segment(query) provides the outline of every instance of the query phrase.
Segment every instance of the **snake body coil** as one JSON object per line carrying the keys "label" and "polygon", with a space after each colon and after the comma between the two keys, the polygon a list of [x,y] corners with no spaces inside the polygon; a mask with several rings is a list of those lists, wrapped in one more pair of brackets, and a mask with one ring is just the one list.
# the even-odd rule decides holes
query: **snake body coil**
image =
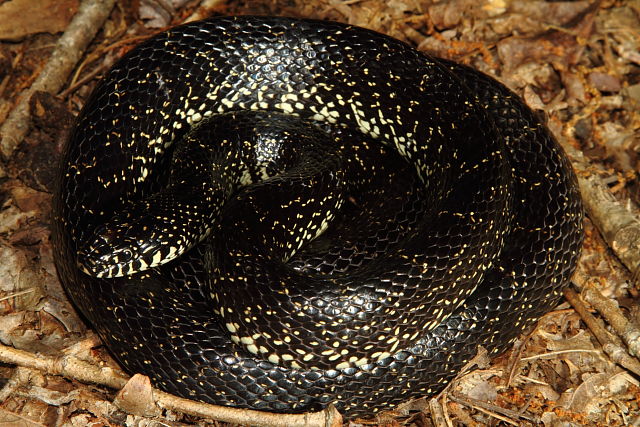
{"label": "snake body coil", "polygon": [[84,107],[64,154],[60,183],[54,197],[54,243],[56,264],[65,289],[127,371],[144,373],[163,390],[206,402],[275,411],[303,411],[334,403],[348,415],[366,415],[407,399],[439,392],[482,344],[494,354],[504,350],[527,327],[555,305],[575,266],[582,238],[582,209],[573,173],[556,141],[521,100],[499,83],[477,71],[415,51],[403,43],[374,32],[337,23],[265,17],[214,18],[181,26],[157,35],[128,53],[102,80]]}

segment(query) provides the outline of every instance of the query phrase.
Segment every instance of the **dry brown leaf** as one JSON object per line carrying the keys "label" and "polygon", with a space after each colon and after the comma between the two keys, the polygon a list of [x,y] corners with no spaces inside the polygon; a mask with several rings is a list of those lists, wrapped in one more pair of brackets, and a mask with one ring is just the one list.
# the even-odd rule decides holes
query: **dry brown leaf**
{"label": "dry brown leaf", "polygon": [[47,425],[26,417],[14,412],[0,408],[0,425],[6,426],[17,427],[43,427]]}
{"label": "dry brown leaf", "polygon": [[604,372],[588,376],[584,381],[573,393],[568,393],[558,402],[571,411],[589,414],[599,413],[602,405],[606,403],[615,395],[619,395],[626,392],[630,384],[638,387],[638,381],[633,378],[627,372],[619,372],[615,374]]}
{"label": "dry brown leaf", "polygon": [[29,35],[43,32],[56,33],[63,31],[67,26],[73,16],[76,12],[79,4],[78,0],[43,0],[36,2],[29,0],[12,0],[0,4],[0,39],[9,40],[19,40]]}

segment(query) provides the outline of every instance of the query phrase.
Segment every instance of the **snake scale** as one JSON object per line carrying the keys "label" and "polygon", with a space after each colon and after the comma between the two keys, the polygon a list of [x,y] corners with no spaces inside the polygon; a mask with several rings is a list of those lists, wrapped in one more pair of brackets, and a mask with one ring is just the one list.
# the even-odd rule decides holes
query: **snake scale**
{"label": "snake scale", "polygon": [[58,275],[71,298],[127,372],[148,374],[155,386],[178,395],[210,403],[282,412],[298,412],[322,407],[333,401],[346,416],[368,416],[412,397],[427,396],[441,390],[482,345],[493,355],[505,350],[522,331],[555,306],[576,265],[582,239],[582,208],[575,177],[563,152],[544,125],[519,98],[495,80],[468,67],[421,53],[401,42],[372,31],[338,23],[273,17],[221,17],[183,25],[158,34],[127,53],[103,78],[86,103],[64,151],[59,182],[54,196],[53,239]]}

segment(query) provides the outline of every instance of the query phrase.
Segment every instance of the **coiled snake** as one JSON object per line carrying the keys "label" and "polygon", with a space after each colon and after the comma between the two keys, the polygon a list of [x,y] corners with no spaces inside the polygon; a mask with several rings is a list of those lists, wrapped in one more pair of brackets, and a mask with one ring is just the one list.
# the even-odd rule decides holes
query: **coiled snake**
{"label": "coiled snake", "polygon": [[431,395],[443,388],[482,344],[494,354],[506,349],[519,333],[559,302],[560,291],[573,273],[582,239],[582,208],[571,167],[549,132],[517,96],[491,78],[467,67],[425,55],[388,36],[338,23],[267,17],[214,18],[181,26],[155,36],[128,53],[105,76],[86,103],[64,152],[60,181],[54,197],[53,238],[57,268],[64,287],[119,362],[129,371],[147,374],[160,389],[204,402],[294,413],[334,403],[348,415],[367,415],[412,397]]}

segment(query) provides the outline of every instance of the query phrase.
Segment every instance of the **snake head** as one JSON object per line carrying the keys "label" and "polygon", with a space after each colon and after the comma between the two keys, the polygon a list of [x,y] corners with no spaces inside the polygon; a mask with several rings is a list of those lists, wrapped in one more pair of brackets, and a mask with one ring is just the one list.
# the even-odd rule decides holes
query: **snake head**
{"label": "snake head", "polygon": [[132,224],[122,223],[117,225],[107,224],[98,227],[84,245],[80,245],[78,249],[78,265],[80,269],[91,276],[99,278],[112,278],[125,276],[144,271],[161,263],[156,261],[160,259],[162,255],[157,247],[158,243],[154,243],[154,239],[144,239],[133,231],[136,227]]}

